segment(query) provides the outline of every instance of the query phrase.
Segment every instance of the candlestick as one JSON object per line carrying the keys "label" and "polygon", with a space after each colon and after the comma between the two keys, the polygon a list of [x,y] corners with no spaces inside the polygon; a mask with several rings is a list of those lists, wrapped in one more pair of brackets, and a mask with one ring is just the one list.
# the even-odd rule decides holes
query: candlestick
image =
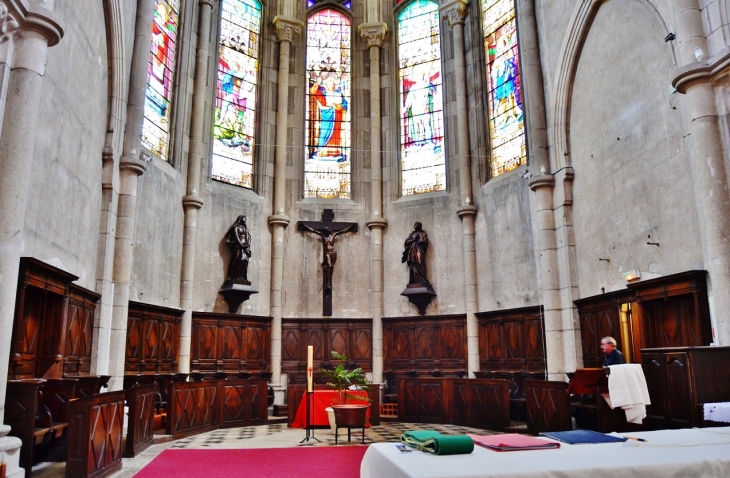
{"label": "candlestick", "polygon": [[307,392],[313,392],[313,346],[309,345],[308,347],[307,366]]}

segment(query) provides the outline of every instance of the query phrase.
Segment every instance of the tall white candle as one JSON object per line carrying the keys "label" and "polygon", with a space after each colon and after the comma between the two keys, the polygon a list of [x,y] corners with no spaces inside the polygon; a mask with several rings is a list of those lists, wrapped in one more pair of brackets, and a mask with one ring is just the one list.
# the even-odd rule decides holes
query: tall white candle
{"label": "tall white candle", "polygon": [[307,392],[313,392],[313,346],[309,345],[308,347],[307,362]]}

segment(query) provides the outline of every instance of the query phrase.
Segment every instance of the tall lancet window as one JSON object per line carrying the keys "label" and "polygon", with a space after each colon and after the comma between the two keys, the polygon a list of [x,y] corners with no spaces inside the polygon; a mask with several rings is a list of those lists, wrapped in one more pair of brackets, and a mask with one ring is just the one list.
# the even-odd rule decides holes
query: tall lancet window
{"label": "tall lancet window", "polygon": [[218,71],[213,131],[213,152],[211,170],[212,179],[248,188],[253,188],[253,158],[255,139],[257,79],[260,38],[261,12],[261,4],[256,0],[221,0],[221,30],[219,46]]}
{"label": "tall lancet window", "polygon": [[442,85],[439,16],[439,7],[437,2],[426,0],[414,0],[397,14],[398,40],[400,124],[401,195],[410,195],[445,190],[446,176],[444,142]]}
{"label": "tall lancet window", "polygon": [[489,81],[489,118],[491,145],[491,177],[496,176],[526,163],[526,149],[523,98],[520,77],[520,65],[514,0],[482,0],[483,31],[485,36],[485,49],[487,53],[487,77]]}
{"label": "tall lancet window", "polygon": [[153,17],[150,54],[142,134],[142,145],[164,160],[168,160],[168,145],[169,141],[172,86],[175,67],[179,13],[179,0],[157,0]]}
{"label": "tall lancet window", "polygon": [[307,75],[305,159],[305,177],[304,198],[350,198],[351,170],[350,146],[351,142],[351,117],[350,106],[351,84],[351,19],[334,8],[326,8],[309,15],[307,29],[307,50],[306,55]]}

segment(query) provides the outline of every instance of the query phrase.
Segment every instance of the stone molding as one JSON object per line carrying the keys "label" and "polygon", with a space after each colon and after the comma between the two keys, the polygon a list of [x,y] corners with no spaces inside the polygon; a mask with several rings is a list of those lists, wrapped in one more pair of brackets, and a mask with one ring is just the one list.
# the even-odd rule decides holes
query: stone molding
{"label": "stone molding", "polygon": [[49,48],[59,43],[64,34],[63,27],[53,18],[51,10],[31,5],[28,10],[22,28],[38,32],[46,38],[48,43]]}
{"label": "stone molding", "polygon": [[215,7],[218,1],[219,0],[199,0],[199,5],[201,6],[205,5],[211,7],[211,8]]}
{"label": "stone molding", "polygon": [[301,34],[304,23],[302,21],[277,15],[272,22],[275,28],[278,41],[281,42],[285,41],[291,43],[296,35]]}
{"label": "stone molding", "polygon": [[192,208],[199,210],[204,203],[198,196],[187,195],[182,198],[182,205],[186,210]]}
{"label": "stone molding", "polygon": [[268,224],[273,225],[282,225],[285,227],[289,226],[290,220],[291,222],[290,217],[283,214],[276,214],[278,215],[273,215],[268,217]]}
{"label": "stone molding", "polygon": [[8,8],[4,3],[0,2],[0,45],[6,41],[19,29],[20,25],[16,18],[11,14]]}
{"label": "stone molding", "polygon": [[727,47],[707,63],[701,62],[690,63],[681,68],[677,69],[672,80],[672,85],[678,93],[686,94],[688,88],[697,84],[710,82],[722,75],[726,73],[730,70],[730,47]]}
{"label": "stone molding", "polygon": [[534,177],[529,183],[529,187],[534,191],[536,191],[539,189],[547,187],[551,188],[554,187],[555,181],[554,175],[546,174]]}
{"label": "stone molding", "polygon": [[468,12],[468,7],[469,5],[467,0],[453,0],[441,6],[440,10],[441,18],[446,19],[452,28],[458,24],[464,25]]}
{"label": "stone molding", "polygon": [[379,228],[383,229],[387,227],[388,223],[386,219],[378,217],[374,217],[367,219],[365,225],[370,229]]}
{"label": "stone molding", "polygon": [[119,164],[120,171],[128,170],[134,173],[138,176],[142,175],[146,169],[146,165],[144,161],[136,158],[127,156],[123,156],[120,160],[120,166]]}
{"label": "stone molding", "polygon": [[463,219],[465,217],[473,217],[477,215],[478,209],[475,205],[466,205],[459,207],[456,212],[459,217]]}
{"label": "stone molding", "polygon": [[380,22],[382,23],[365,23],[360,25],[358,29],[363,39],[365,40],[369,47],[381,47],[387,30],[387,24]]}

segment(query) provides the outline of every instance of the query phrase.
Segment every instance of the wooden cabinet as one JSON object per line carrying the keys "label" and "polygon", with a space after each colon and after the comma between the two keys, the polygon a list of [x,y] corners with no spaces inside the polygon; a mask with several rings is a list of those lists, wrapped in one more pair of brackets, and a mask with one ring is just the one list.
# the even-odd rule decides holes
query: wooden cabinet
{"label": "wooden cabinet", "polygon": [[170,374],[177,372],[180,334],[180,322],[183,312],[179,309],[174,309],[130,301],[127,322],[127,335],[125,365],[125,374],[129,375],[144,374]]}
{"label": "wooden cabinet", "polygon": [[514,370],[543,372],[546,368],[546,362],[542,307],[523,308],[481,313],[477,313],[478,327],[480,369],[489,371],[506,370]]}
{"label": "wooden cabinet", "polygon": [[98,308],[99,295],[72,283],[79,277],[33,258],[25,257],[20,259],[20,265],[8,378],[14,380],[37,378],[60,378],[64,376],[89,376],[93,327]]}
{"label": "wooden cabinet", "polygon": [[[347,368],[361,367],[366,373],[372,371],[372,319],[299,319],[291,318],[282,320],[282,372],[288,374],[288,383],[293,384],[301,384],[306,382],[307,349],[309,345],[313,346],[313,368],[317,371],[324,367],[331,368],[335,363],[331,357],[331,351],[335,351],[348,357]],[[322,375],[315,372],[314,376],[315,382],[322,383],[326,381]]]}
{"label": "wooden cabinet", "polygon": [[248,372],[265,372],[269,370],[270,355],[271,317],[251,316],[233,314],[205,313],[193,312],[191,371],[196,372],[208,373],[223,372],[227,373]]}
{"label": "wooden cabinet", "polygon": [[709,403],[730,401],[730,347],[676,347],[672,348],[641,349],[642,364],[652,404],[647,408],[647,423],[650,428],[688,428],[702,425],[702,404]]}

